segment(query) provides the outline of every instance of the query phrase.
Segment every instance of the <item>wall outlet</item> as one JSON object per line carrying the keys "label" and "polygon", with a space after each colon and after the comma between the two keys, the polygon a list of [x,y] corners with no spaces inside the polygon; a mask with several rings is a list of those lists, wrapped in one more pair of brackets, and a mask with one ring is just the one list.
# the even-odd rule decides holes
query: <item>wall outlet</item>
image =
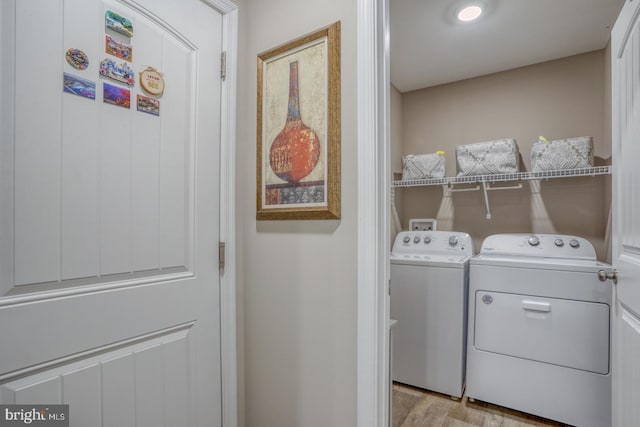
{"label": "wall outlet", "polygon": [[436,219],[409,219],[409,229],[413,231],[432,231],[436,230],[437,223]]}

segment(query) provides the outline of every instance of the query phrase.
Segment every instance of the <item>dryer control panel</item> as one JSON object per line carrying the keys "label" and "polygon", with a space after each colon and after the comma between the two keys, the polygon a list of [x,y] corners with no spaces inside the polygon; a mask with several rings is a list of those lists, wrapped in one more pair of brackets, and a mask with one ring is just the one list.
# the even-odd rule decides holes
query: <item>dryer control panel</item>
{"label": "dryer control panel", "polygon": [[481,249],[480,254],[494,255],[525,256],[552,258],[573,259],[596,260],[596,253],[592,244],[586,239],[576,236],[545,234],[532,234],[516,233],[514,234],[498,234],[487,237],[483,242]]}
{"label": "dryer control panel", "polygon": [[404,231],[399,233],[396,237],[392,252],[395,255],[407,254],[424,255],[452,255],[471,256],[474,254],[472,237],[468,234],[463,232],[445,231]]}

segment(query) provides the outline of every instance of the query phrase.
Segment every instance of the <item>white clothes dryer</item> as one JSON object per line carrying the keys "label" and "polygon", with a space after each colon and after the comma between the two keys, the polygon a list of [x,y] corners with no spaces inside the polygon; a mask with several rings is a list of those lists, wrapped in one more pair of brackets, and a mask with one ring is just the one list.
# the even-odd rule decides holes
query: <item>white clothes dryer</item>
{"label": "white clothes dryer", "polygon": [[467,233],[444,231],[410,231],[398,233],[391,254],[390,290],[391,317],[399,322],[394,328],[393,349],[393,377],[395,381],[461,398],[464,388],[468,289],[468,262],[473,253],[473,241]]}
{"label": "white clothes dryer", "polygon": [[585,239],[573,236],[555,235],[502,234],[487,237],[483,242],[480,253],[470,261],[469,314],[469,328],[467,362],[467,396],[472,399],[478,399],[580,427],[605,427],[611,425],[610,316],[612,300],[612,283],[608,280],[599,278],[599,271],[610,272],[612,266],[597,261],[594,247]]}

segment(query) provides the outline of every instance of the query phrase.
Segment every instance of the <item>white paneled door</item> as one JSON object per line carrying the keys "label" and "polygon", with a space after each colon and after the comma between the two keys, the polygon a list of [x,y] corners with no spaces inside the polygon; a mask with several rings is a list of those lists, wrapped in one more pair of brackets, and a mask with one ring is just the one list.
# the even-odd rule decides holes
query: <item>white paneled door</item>
{"label": "white paneled door", "polygon": [[[218,263],[220,131],[222,15],[202,0],[1,0],[0,11],[0,404],[70,404],[71,426],[85,427],[100,426],[221,426],[220,312]],[[149,79],[140,79],[146,69]]]}
{"label": "white paneled door", "polygon": [[614,175],[613,180],[613,216],[614,220],[613,247],[614,266],[617,271],[616,304],[613,324],[614,332],[613,359],[613,425],[617,427],[636,426],[640,421],[640,347],[640,193],[640,169],[638,163],[640,156],[640,3],[636,0],[627,0],[612,31],[611,47],[612,65],[612,124]]}

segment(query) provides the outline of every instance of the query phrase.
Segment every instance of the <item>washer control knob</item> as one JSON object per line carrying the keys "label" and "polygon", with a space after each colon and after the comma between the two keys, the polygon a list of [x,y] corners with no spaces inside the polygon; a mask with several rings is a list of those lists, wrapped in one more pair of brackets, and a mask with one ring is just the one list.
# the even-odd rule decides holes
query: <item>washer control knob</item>
{"label": "washer control knob", "polygon": [[405,236],[403,240],[403,241],[405,244],[409,243],[411,239],[410,238],[409,236]]}
{"label": "washer control knob", "polygon": [[429,244],[431,241],[431,237],[429,236],[425,236],[424,238],[424,242],[425,244]]}
{"label": "washer control knob", "polygon": [[528,242],[531,246],[535,246],[539,245],[540,242],[538,237],[534,235],[534,236],[529,237]]}
{"label": "washer control knob", "polygon": [[576,239],[571,239],[569,243],[569,245],[573,248],[578,248],[580,245],[579,241]]}
{"label": "washer control knob", "polygon": [[452,246],[456,246],[458,243],[458,237],[454,235],[451,235],[449,239],[449,244]]}
{"label": "washer control knob", "polygon": [[421,238],[419,236],[415,236],[414,239],[414,243],[417,244],[421,241]]}
{"label": "washer control knob", "polygon": [[557,247],[561,247],[564,246],[564,241],[562,239],[558,238],[559,239],[555,239],[554,242]]}

